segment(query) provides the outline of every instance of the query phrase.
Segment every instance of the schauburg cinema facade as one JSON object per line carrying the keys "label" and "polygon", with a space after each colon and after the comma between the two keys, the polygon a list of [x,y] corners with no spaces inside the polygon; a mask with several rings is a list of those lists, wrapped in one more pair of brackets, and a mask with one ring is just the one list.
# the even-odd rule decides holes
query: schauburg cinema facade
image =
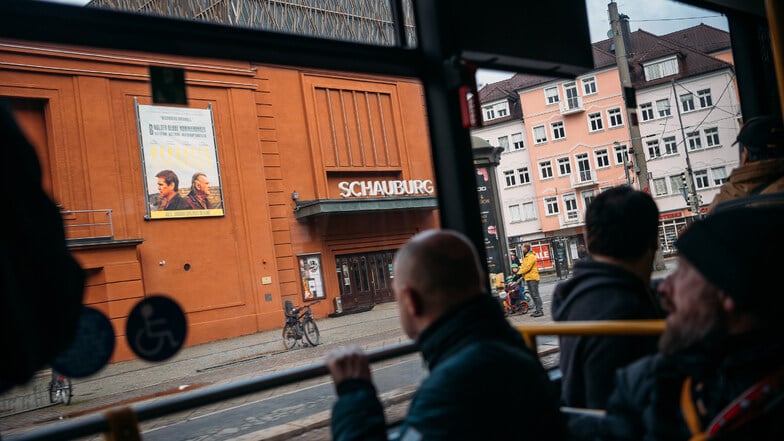
{"label": "schauburg cinema facade", "polygon": [[[188,319],[188,346],[283,327],[283,304],[288,299],[296,305],[321,299],[313,308],[317,317],[392,300],[392,256],[415,233],[439,225],[422,87],[412,80],[227,61],[219,61],[0,40],[0,96],[9,99],[18,122],[37,150],[44,174],[43,186],[62,210],[70,249],[88,274],[84,303],[105,312],[115,328],[117,343],[112,362],[135,358],[125,341],[125,321],[132,307],[146,296],[162,293],[179,302]],[[148,71],[150,65],[184,68],[189,103],[185,106],[153,104]],[[193,176],[202,173],[209,190],[205,205],[166,211],[162,198],[166,169],[179,177],[179,196],[187,200]]]}

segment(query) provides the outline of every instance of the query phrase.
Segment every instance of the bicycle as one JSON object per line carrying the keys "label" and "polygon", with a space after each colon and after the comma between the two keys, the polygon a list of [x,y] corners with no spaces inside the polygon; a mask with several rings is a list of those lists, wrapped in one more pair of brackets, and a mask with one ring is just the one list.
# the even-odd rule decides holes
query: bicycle
{"label": "bicycle", "polygon": [[285,350],[289,350],[304,338],[310,346],[318,346],[320,339],[320,332],[312,315],[311,306],[320,302],[318,301],[297,308],[293,307],[293,303],[287,300],[284,304],[285,324],[282,335]]}
{"label": "bicycle", "polygon": [[71,379],[57,372],[53,368],[50,382],[49,383],[49,393],[50,403],[55,404],[60,402],[66,405],[70,404],[72,395],[72,383]]}

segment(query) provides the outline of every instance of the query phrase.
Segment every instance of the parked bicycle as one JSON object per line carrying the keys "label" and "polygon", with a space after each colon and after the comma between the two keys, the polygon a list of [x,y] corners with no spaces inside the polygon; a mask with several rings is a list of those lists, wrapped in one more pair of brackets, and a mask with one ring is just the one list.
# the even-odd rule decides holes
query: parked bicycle
{"label": "parked bicycle", "polygon": [[292,302],[287,300],[284,304],[285,321],[285,325],[283,329],[283,341],[285,349],[289,350],[294,347],[297,343],[303,339],[311,346],[318,346],[320,339],[320,333],[312,314],[310,307],[320,302],[318,301],[296,308],[294,307]]}
{"label": "parked bicycle", "polygon": [[66,405],[70,404],[72,395],[72,383],[71,379],[52,369],[51,379],[49,385],[49,396],[51,404],[62,403]]}

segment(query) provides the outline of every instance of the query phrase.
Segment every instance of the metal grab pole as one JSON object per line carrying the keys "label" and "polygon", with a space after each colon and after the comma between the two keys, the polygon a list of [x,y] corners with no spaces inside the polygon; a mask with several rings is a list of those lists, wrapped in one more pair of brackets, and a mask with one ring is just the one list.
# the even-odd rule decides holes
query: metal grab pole
{"label": "metal grab pole", "polygon": [[[183,393],[183,394],[160,399],[154,402],[133,404],[128,406],[140,422],[175,413],[273,388],[323,376],[329,373],[324,361],[314,364],[227,384]],[[49,441],[68,440],[107,432],[111,429],[107,415],[102,413],[83,417],[34,430],[18,435],[12,435],[2,438],[7,441],[23,441],[44,440]],[[417,352],[418,348],[414,342],[407,342],[368,351],[367,355],[371,363],[375,363]]]}

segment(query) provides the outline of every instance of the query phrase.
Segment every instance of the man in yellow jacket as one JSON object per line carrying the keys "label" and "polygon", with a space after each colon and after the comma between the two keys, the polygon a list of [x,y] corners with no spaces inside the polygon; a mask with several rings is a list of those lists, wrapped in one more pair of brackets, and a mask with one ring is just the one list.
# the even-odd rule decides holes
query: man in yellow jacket
{"label": "man in yellow jacket", "polygon": [[537,266],[537,256],[531,249],[531,244],[524,244],[522,248],[523,257],[519,273],[523,274],[524,279],[528,288],[530,294],[533,299],[535,309],[531,316],[534,317],[540,317],[544,315],[542,308],[542,302],[539,290],[539,284],[540,278]]}

